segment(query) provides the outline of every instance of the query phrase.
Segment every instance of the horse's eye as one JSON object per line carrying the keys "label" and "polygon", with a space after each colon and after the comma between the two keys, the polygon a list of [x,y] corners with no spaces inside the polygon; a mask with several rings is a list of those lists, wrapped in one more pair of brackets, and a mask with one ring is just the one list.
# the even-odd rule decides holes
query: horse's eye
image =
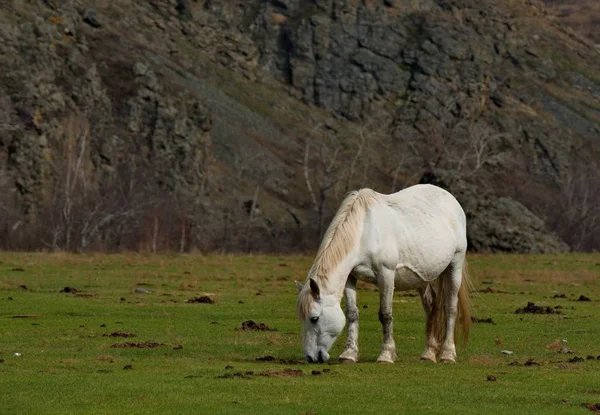
{"label": "horse's eye", "polygon": [[317,317],[311,317],[311,319],[310,319],[312,323],[316,323],[319,319],[318,315]]}

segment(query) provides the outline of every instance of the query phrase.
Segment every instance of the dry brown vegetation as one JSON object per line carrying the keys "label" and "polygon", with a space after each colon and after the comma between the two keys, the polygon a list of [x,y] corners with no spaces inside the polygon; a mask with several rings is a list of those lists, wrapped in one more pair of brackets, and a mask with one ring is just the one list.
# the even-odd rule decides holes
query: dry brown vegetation
{"label": "dry brown vegetation", "polygon": [[580,34],[590,39],[595,43],[600,44],[600,3],[596,0],[545,0],[547,9],[554,18],[564,23]]}

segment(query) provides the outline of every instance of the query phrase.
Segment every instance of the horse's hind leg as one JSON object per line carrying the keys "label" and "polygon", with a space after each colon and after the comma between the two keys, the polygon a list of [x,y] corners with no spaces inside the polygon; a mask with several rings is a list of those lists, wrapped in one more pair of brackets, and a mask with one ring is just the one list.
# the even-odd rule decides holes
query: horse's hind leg
{"label": "horse's hind leg", "polygon": [[443,300],[445,309],[446,319],[446,326],[445,339],[442,346],[440,357],[440,361],[455,362],[456,358],[455,338],[454,337],[456,322],[458,311],[458,295],[462,282],[462,270],[464,258],[464,252],[461,256],[457,254],[450,267],[449,272],[446,272],[441,276],[447,280],[441,282],[444,286],[443,293],[445,297]]}
{"label": "horse's hind leg", "polygon": [[383,328],[383,341],[382,350],[377,362],[382,363],[393,363],[396,358],[396,347],[393,335],[393,323],[392,306],[394,290],[394,271],[387,272],[387,270],[378,275],[378,284],[380,292],[380,300],[379,319]]}
{"label": "horse's hind leg", "polygon": [[358,325],[359,311],[357,306],[356,279],[353,275],[349,275],[345,288],[344,293],[346,300],[346,315],[348,323],[347,337],[343,352],[339,357],[340,360],[345,363],[354,363],[358,361]]}
{"label": "horse's hind leg", "polygon": [[426,286],[418,290],[421,297],[423,308],[426,314],[426,347],[421,356],[421,360],[428,360],[435,363],[437,354],[439,350],[439,343],[437,337],[437,331],[435,328],[436,320],[435,315],[436,311],[435,309],[436,305],[435,296],[436,295],[430,284],[427,284]]}

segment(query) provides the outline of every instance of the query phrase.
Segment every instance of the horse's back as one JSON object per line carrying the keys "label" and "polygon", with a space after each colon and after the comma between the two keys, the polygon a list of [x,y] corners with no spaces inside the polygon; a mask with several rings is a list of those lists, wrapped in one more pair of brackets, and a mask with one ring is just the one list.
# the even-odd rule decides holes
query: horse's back
{"label": "horse's back", "polygon": [[[401,213],[406,219],[410,218],[414,219],[413,223],[422,221],[426,224],[432,221],[431,225],[436,224],[437,220],[445,220],[449,227],[459,233],[462,231],[466,232],[466,217],[460,204],[452,194],[444,189],[434,185],[426,184],[418,184],[389,195],[383,195],[387,201],[389,206]],[[434,219],[429,222],[427,218]]]}
{"label": "horse's back", "polygon": [[389,195],[378,194],[381,203],[373,206],[367,216],[364,241],[365,247],[388,263],[393,262],[415,270],[423,280],[434,280],[448,265],[457,252],[466,251],[466,220],[464,212],[457,200],[447,190],[431,185],[416,185]]}

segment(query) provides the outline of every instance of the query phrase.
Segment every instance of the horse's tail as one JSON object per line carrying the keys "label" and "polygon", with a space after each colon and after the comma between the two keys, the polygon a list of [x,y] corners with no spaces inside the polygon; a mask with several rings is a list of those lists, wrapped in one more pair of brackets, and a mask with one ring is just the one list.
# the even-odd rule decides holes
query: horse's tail
{"label": "horse's tail", "polygon": [[[472,285],[468,270],[466,258],[462,268],[461,283],[458,294],[457,318],[454,330],[455,339],[460,338],[464,346],[467,343],[472,322],[471,315],[471,300],[469,295]],[[433,329],[436,337],[440,343],[443,342],[445,335],[447,315],[446,314],[445,299],[448,294],[449,286],[451,282],[451,269],[448,269],[439,279],[439,289],[435,297],[433,313],[434,313],[434,324]]]}
{"label": "horse's tail", "polygon": [[[461,331],[461,339],[464,345],[467,344],[472,323],[471,308],[471,301],[469,293],[472,287],[472,284],[469,273],[466,258],[462,268],[462,282],[458,294],[458,315]],[[458,327],[459,323],[455,326]],[[455,337],[456,335],[456,329],[455,331]]]}

